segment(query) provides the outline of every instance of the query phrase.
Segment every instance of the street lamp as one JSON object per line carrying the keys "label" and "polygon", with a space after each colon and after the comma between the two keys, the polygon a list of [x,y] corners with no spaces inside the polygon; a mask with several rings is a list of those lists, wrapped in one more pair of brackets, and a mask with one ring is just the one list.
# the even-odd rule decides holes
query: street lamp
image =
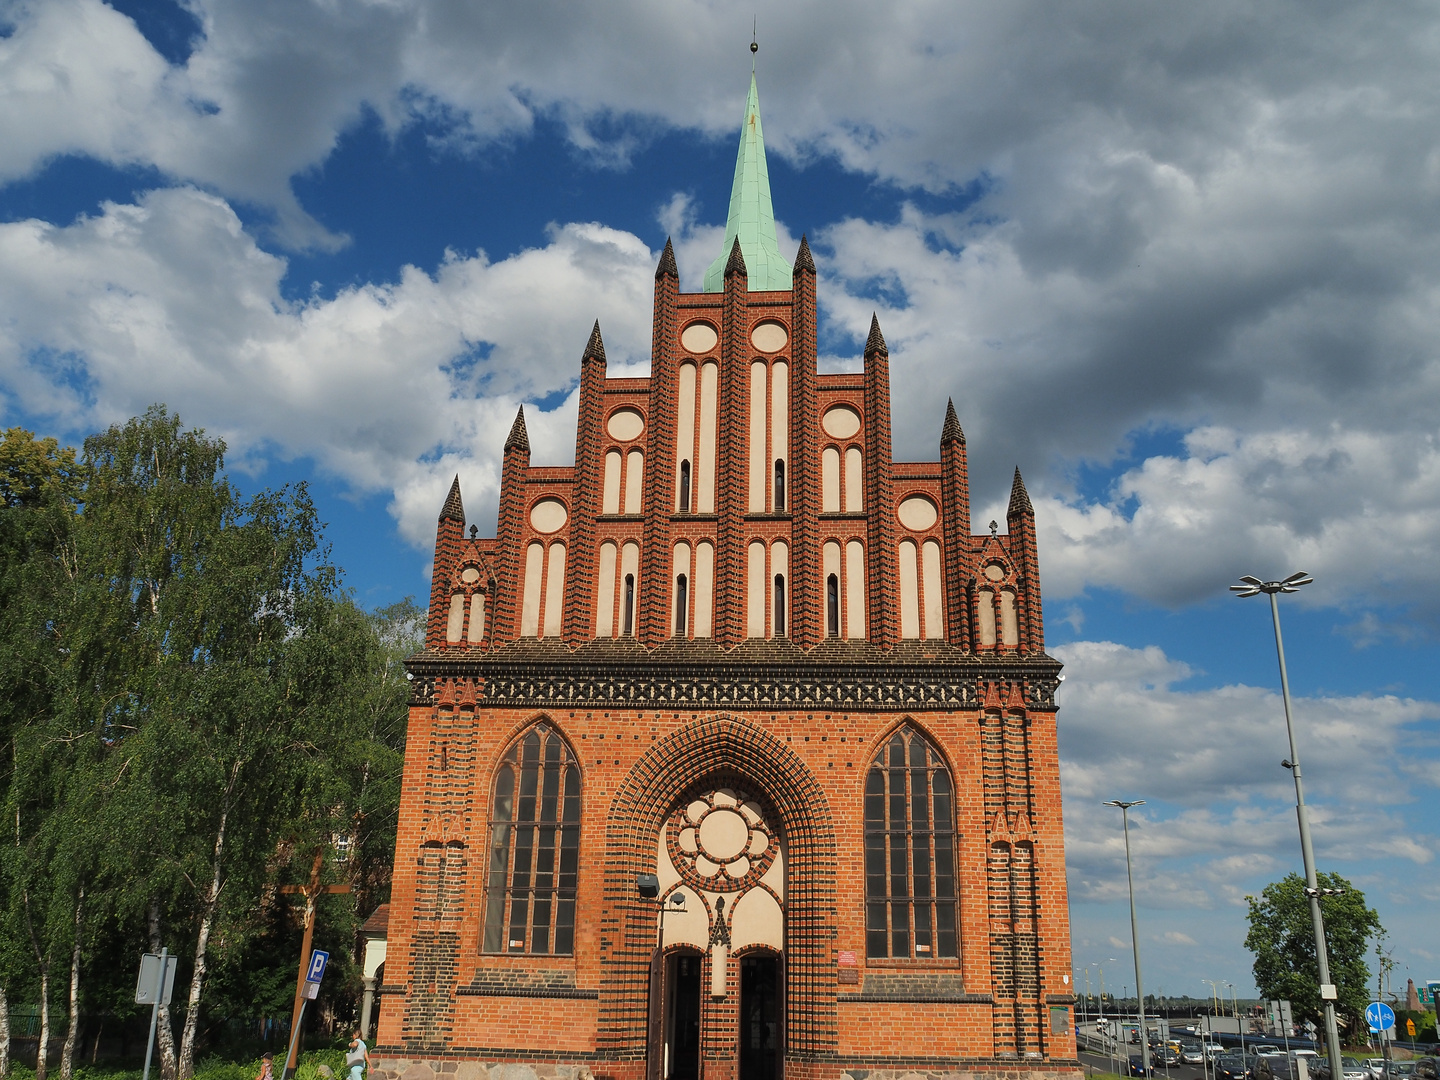
{"label": "street lamp", "polygon": [[1144,999],[1139,948],[1130,848],[1128,837],[1128,809],[1144,804],[1144,800],[1123,801],[1114,799],[1103,804],[1122,809],[1122,824],[1124,832],[1132,930],[1132,945],[1137,985],[1137,1010],[1142,1062],[1142,1076],[1150,1076],[1150,1055],[1145,1020]]}
{"label": "street lamp", "polygon": [[1101,1031],[1102,1044],[1106,1047],[1112,1062],[1114,1061],[1114,1052],[1115,1042],[1110,1037],[1105,1028],[1104,1013],[1105,984],[1103,963],[1115,962],[1116,958],[1108,958],[1104,961],[1097,961],[1094,965],[1099,970],[1100,979],[1099,1027]]}
{"label": "street lamp", "polygon": [[1263,593],[1269,597],[1276,643],[1290,755],[1281,765],[1291,771],[1295,787],[1297,815],[1306,880],[1306,894],[1309,900],[1316,943],[1320,992],[1324,1009],[1327,1045],[1332,1078],[1342,1076],[1342,1060],[1335,1007],[1337,991],[1331,980],[1324,924],[1319,899],[1321,894],[1316,873],[1300,765],[1293,727],[1290,696],[1277,599],[1278,593],[1295,593],[1300,587],[1312,582],[1313,578],[1304,572],[1297,572],[1280,581],[1263,581],[1251,575],[1241,576],[1241,584],[1228,587],[1238,596],[1247,597]]}
{"label": "street lamp", "polygon": [[1244,1057],[1245,1049],[1245,1043],[1244,1039],[1245,1031],[1245,1020],[1240,1016],[1238,1008],[1238,993],[1234,984],[1228,983],[1226,985],[1231,989],[1232,993],[1233,1012],[1237,1022],[1237,1027],[1240,1039],[1241,1056]]}

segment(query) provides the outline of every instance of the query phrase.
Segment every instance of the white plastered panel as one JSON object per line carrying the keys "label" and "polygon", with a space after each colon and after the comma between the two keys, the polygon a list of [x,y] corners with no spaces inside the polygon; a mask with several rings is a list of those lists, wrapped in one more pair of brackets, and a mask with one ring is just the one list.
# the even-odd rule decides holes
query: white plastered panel
{"label": "white plastered panel", "polygon": [[545,591],[545,610],[543,636],[558,636],[562,629],[563,616],[566,549],[564,543],[554,543],[549,547]]}
{"label": "white plastered panel", "polygon": [[748,550],[747,581],[747,637],[763,637],[765,633],[765,597],[766,593],[765,548],[763,543],[756,541],[750,544]]}
{"label": "white plastered panel", "polygon": [[839,512],[841,508],[840,495],[840,457],[838,449],[828,446],[822,453],[822,512]]}
{"label": "white plastered panel", "polygon": [[698,499],[697,512],[704,514],[715,513],[717,405],[718,399],[718,365],[712,362],[702,365],[701,381],[700,436],[698,455],[698,477],[694,478],[697,488]]}
{"label": "white plastered panel", "polygon": [[940,545],[931,539],[923,544],[922,566],[924,602],[924,638],[929,639],[942,639],[945,635],[944,625],[945,601]]}
{"label": "white plastered panel", "polygon": [[698,638],[709,638],[712,633],[714,565],[714,546],[707,542],[700,542],[696,549],[696,562],[693,588],[694,592],[694,636]]}
{"label": "white plastered panel", "polygon": [[906,639],[918,639],[920,635],[920,622],[918,580],[918,554],[916,544],[908,539],[900,543],[898,565],[901,605],[901,638]]}
{"label": "white plastered panel", "polygon": [[625,484],[624,514],[638,514],[642,512],[643,479],[643,455],[639,450],[632,450],[627,454]]}
{"label": "white plastered panel", "polygon": [[765,489],[767,472],[766,431],[766,364],[758,361],[751,365],[749,427],[749,477],[748,508],[750,512],[763,512],[765,508]]}
{"label": "white plastered panel", "polygon": [[597,589],[596,636],[606,638],[613,636],[614,628],[614,608],[616,577],[616,544],[607,541],[601,545]]}
{"label": "white plastered panel", "polygon": [[846,545],[845,615],[846,637],[853,639],[862,639],[866,637],[865,568],[863,545],[858,541],[851,540]]}
{"label": "white plastered panel", "polygon": [[620,510],[621,468],[622,456],[618,450],[613,450],[606,453],[603,485],[602,514],[618,514]]}
{"label": "white plastered panel", "polygon": [[846,450],[845,459],[845,503],[844,508],[846,512],[858,512],[864,508],[863,454],[858,447],[851,447]]}
{"label": "white plastered panel", "polygon": [[544,565],[544,546],[538,542],[529,544],[527,550],[522,602],[521,625],[521,636],[532,637],[537,636],[539,627],[540,607]]}

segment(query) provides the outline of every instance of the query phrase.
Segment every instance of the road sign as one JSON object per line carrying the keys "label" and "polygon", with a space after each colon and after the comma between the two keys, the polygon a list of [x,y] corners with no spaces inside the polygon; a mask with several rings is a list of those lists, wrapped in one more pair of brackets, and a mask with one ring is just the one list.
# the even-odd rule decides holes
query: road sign
{"label": "road sign", "polygon": [[[160,982],[160,968],[162,960],[160,954],[142,954],[135,996],[135,1004],[157,1004],[156,997],[157,986]],[[158,1003],[168,1006],[172,1000],[177,960],[174,955],[166,955],[163,985]]]}
{"label": "road sign", "polygon": [[306,976],[306,982],[317,984],[321,982],[328,962],[329,952],[313,949]]}
{"label": "road sign", "polygon": [[1382,1002],[1372,1002],[1367,1006],[1365,1014],[1371,1032],[1382,1032],[1391,1028],[1395,1025],[1396,1018],[1393,1009],[1388,1005]]}
{"label": "road sign", "polygon": [[1413,1039],[1416,1033],[1416,1028],[1413,1019],[1407,1017],[1406,1024],[1406,1028],[1408,1036]]}

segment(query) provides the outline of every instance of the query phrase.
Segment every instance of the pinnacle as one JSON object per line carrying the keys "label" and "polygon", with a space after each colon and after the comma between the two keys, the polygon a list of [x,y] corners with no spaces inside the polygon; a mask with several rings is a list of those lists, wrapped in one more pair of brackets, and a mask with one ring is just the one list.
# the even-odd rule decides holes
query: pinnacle
{"label": "pinnacle", "polygon": [[511,430],[504,446],[504,450],[507,454],[512,448],[521,450],[528,455],[530,451],[522,404],[519,409]]}
{"label": "pinnacle", "polygon": [[657,281],[666,276],[678,280],[678,272],[671,240],[668,236],[667,241],[658,265],[655,276]]}
{"label": "pinnacle", "polygon": [[965,437],[954,408],[952,398],[947,401],[947,410],[942,432],[941,446],[954,441],[965,442]]}
{"label": "pinnacle", "polygon": [[815,266],[806,235],[802,234],[802,237],[794,265],[795,270],[803,269],[815,273]]}
{"label": "pinnacle", "polygon": [[595,323],[581,359],[593,358],[597,359],[602,363],[606,363],[606,357],[598,319]]}
{"label": "pinnacle", "polygon": [[738,235],[734,241],[725,269],[724,275],[727,279],[737,272],[748,276],[745,260]]}
{"label": "pinnacle", "polygon": [[452,520],[460,522],[463,528],[465,520],[458,473],[454,479],[448,495],[439,516],[440,520]]}
{"label": "pinnacle", "polygon": [[1015,471],[1009,505],[1007,511],[1007,517],[1021,513],[1025,513],[1033,515],[1034,511],[1020,472],[1018,465]]}
{"label": "pinnacle", "polygon": [[872,313],[872,322],[864,351],[865,357],[877,353],[882,353],[888,357],[888,348],[880,328],[877,314]]}

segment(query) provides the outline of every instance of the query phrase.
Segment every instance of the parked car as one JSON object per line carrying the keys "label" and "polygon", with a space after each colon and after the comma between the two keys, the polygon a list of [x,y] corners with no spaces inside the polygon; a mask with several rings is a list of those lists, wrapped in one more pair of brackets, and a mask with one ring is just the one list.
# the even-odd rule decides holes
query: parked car
{"label": "parked car", "polygon": [[1226,1054],[1218,1056],[1214,1061],[1214,1070],[1215,1080],[1249,1080],[1250,1076],[1249,1062],[1244,1056],[1236,1054]]}
{"label": "parked car", "polygon": [[1293,1059],[1288,1055],[1281,1053],[1270,1053],[1257,1056],[1252,1067],[1252,1077],[1256,1080],[1299,1080],[1298,1072],[1295,1068]]}
{"label": "parked car", "polygon": [[[1348,1056],[1342,1056],[1342,1066],[1344,1080],[1370,1080],[1368,1069],[1359,1059]],[[1310,1069],[1310,1076],[1315,1080],[1331,1080],[1331,1071],[1328,1058],[1316,1058]],[[1440,1080],[1433,1073],[1430,1080]]]}

